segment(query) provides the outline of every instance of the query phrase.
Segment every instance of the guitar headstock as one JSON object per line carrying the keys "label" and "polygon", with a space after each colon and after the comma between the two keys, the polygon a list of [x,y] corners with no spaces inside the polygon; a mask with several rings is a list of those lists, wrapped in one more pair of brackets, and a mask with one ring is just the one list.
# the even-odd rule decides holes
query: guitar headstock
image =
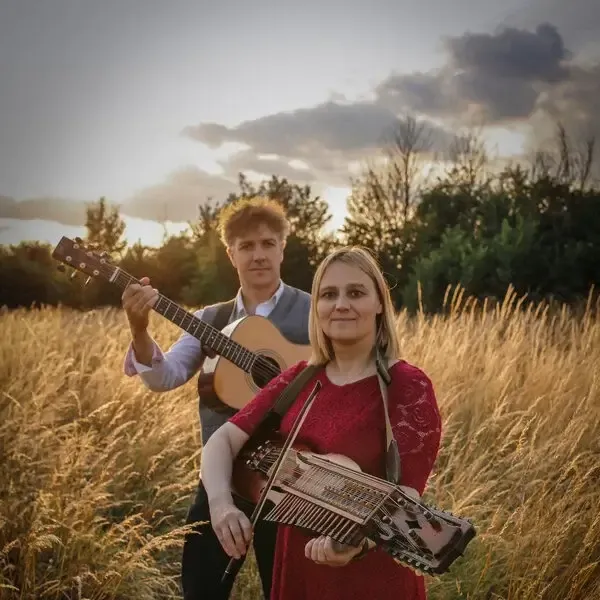
{"label": "guitar headstock", "polygon": [[[88,246],[79,238],[71,239],[63,236],[52,253],[52,257],[62,263],[62,265],[67,265],[80,272],[88,275],[88,279],[100,277],[104,279],[111,280],[117,268],[116,266],[111,264],[109,255],[105,252],[100,252]],[[73,273],[72,277],[77,274]]]}

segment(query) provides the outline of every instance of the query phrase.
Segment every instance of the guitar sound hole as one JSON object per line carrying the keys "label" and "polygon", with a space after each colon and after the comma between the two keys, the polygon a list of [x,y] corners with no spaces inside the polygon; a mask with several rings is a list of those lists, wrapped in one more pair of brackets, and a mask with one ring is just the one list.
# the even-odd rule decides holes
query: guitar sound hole
{"label": "guitar sound hole", "polygon": [[277,362],[272,358],[264,356],[260,356],[254,364],[251,370],[251,375],[254,382],[259,388],[263,388],[268,382],[279,374],[280,374],[281,370]]}

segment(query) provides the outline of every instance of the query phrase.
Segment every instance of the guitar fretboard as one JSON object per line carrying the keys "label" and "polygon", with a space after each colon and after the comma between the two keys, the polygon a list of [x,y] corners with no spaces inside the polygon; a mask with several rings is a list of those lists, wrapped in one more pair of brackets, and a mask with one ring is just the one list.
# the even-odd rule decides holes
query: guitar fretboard
{"label": "guitar fretboard", "polygon": [[[199,340],[204,345],[230,361],[246,372],[250,372],[255,363],[261,357],[231,339],[209,324],[203,321],[163,295],[159,293],[159,298],[153,308],[157,312]],[[122,289],[133,283],[140,283],[137,279],[116,266],[109,280]]]}

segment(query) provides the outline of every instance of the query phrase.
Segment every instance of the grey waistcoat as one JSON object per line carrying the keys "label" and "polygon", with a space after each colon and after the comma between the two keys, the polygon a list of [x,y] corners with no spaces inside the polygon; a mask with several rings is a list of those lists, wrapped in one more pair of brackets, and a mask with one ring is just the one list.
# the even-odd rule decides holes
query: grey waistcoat
{"label": "grey waistcoat", "polygon": [[[277,327],[283,336],[291,342],[297,344],[308,344],[308,321],[310,306],[310,294],[284,283],[284,289],[278,303],[267,318]],[[210,436],[237,411],[233,409],[216,412],[205,406],[200,402],[200,421],[203,444],[207,442]],[[205,308],[202,315],[202,320],[212,323],[217,311],[216,305],[212,305]],[[235,308],[229,321],[233,322],[239,318]]]}

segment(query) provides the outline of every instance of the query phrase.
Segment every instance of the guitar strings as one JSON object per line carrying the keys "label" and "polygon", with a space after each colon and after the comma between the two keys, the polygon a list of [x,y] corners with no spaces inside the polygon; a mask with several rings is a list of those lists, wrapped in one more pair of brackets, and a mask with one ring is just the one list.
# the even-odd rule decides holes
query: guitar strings
{"label": "guitar strings", "polygon": [[[329,473],[325,470],[321,469],[325,476],[337,477],[345,481],[346,484],[357,489],[352,493],[356,496],[353,499],[342,491],[331,486],[327,487],[325,491],[336,494],[348,500],[358,502],[360,497],[361,507],[365,506],[370,509],[377,507],[386,494],[382,493],[378,494],[371,489],[366,483],[357,482],[343,474],[337,473]],[[279,479],[282,480],[286,477],[293,477],[298,478],[305,474],[307,470],[298,467],[292,457],[288,457],[281,470]],[[264,462],[269,466],[274,465],[274,460],[269,457]]]}
{"label": "guitar strings", "polygon": [[[255,359],[252,361],[251,370],[252,373],[256,373],[260,375],[270,376],[270,378],[274,378],[281,373],[280,369],[265,359],[261,355],[257,355]],[[254,367],[260,362],[260,366],[257,368]]]}
{"label": "guitar strings", "polygon": [[[360,503],[361,507],[366,507],[372,510],[379,506],[384,514],[384,516],[392,517],[392,512],[388,509],[399,509],[406,510],[406,506],[384,493],[377,494],[365,483],[358,482],[345,474],[341,473],[330,473],[321,468],[323,471],[333,479],[338,478],[355,487],[357,491],[353,492],[356,497],[352,498],[352,492],[348,493],[331,487],[327,487],[326,492],[336,494],[344,499]],[[283,479],[286,476],[295,477],[300,477],[306,473],[306,470],[301,468],[295,463],[294,456],[289,456],[284,464],[279,479]],[[270,467],[274,461],[270,455],[264,459],[263,463]],[[390,492],[396,489],[396,486],[390,485]],[[386,503],[381,502],[388,496]],[[361,471],[356,474],[365,474]],[[293,455],[298,454],[294,450]],[[413,502],[412,498],[409,502]],[[404,499],[404,503],[408,502]],[[374,477],[367,474],[370,477]]]}
{"label": "guitar strings", "polygon": [[[351,471],[351,473],[331,473],[335,475],[342,477],[359,485],[364,485],[368,486],[368,482],[371,481],[381,484],[382,480],[379,478],[363,471]],[[273,465],[277,458],[277,455],[273,452],[271,452],[263,458],[261,462],[269,467]],[[292,462],[297,466],[295,461],[297,460],[298,451],[292,449],[286,461],[285,465]],[[390,492],[394,490],[396,486],[386,481],[383,482]],[[357,476],[367,481],[364,482],[359,482],[351,476],[353,475]],[[274,446],[272,450],[280,451],[280,447]],[[319,468],[326,470],[322,465],[315,465]],[[366,488],[372,491],[372,488],[368,487]]]}
{"label": "guitar strings", "polygon": [[[243,347],[233,340],[229,339],[228,343],[240,349],[240,354],[254,357],[249,364],[249,368],[251,374],[268,378],[269,381],[281,373],[280,369],[260,355],[252,352]],[[184,316],[180,325],[181,327],[186,318],[190,318],[192,322],[198,321],[201,327],[210,331],[214,329],[214,332],[222,335],[222,332],[216,329],[206,322],[199,319],[194,315],[182,308],[162,294],[159,294],[159,298],[155,310],[164,316],[168,308],[164,311],[157,309],[161,301],[166,301],[169,308],[173,304],[177,310],[184,311]],[[125,288],[132,283],[140,283],[137,279],[127,273],[120,268],[114,282],[118,287]],[[183,328],[188,332],[187,328]]]}

